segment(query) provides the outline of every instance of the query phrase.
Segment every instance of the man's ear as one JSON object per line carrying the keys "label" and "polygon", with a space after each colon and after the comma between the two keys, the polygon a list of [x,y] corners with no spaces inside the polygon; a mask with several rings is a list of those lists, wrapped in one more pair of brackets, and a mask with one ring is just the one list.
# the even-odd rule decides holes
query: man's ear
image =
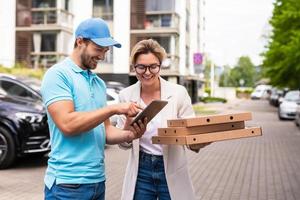
{"label": "man's ear", "polygon": [[76,43],[78,47],[80,47],[84,45],[85,45],[85,43],[84,39],[79,37],[80,38],[76,38]]}

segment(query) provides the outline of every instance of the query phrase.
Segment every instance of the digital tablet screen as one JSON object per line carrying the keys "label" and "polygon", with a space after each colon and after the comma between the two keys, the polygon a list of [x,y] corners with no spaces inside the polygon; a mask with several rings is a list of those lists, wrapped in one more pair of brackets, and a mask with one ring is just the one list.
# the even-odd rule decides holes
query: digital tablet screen
{"label": "digital tablet screen", "polygon": [[169,101],[158,100],[154,100],[141,112],[140,112],[132,122],[131,125],[138,122],[138,120],[142,120],[142,122],[144,118],[147,117],[148,124],[165,106],[166,106],[168,102]]}

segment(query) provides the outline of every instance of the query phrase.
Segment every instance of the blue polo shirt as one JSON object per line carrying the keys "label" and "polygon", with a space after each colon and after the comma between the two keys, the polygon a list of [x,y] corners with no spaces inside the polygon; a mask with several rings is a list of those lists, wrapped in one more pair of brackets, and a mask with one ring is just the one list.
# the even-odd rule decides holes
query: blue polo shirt
{"label": "blue polo shirt", "polygon": [[[44,180],[46,185],[50,190],[54,183],[59,184],[80,184],[95,183],[105,181],[104,151],[105,143],[105,133],[104,122],[93,129],[74,136],[66,136],[60,131],[47,111],[48,121],[50,132],[51,151],[49,155],[48,165]],[[51,67],[44,76],[41,89],[43,100],[46,107],[55,102],[62,100],[69,100],[73,101],[75,111],[79,112],[84,111],[92,111],[106,106],[106,87],[104,82],[95,74],[88,70],[83,70],[73,62],[70,58],[66,58],[65,60]]]}

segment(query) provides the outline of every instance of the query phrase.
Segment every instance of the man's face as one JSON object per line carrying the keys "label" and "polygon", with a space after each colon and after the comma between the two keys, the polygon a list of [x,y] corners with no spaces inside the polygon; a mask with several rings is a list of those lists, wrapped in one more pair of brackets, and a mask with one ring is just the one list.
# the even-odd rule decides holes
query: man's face
{"label": "man's face", "polygon": [[105,56],[106,52],[110,49],[107,47],[102,47],[97,45],[91,41],[89,40],[85,41],[84,40],[84,44],[81,47],[81,53],[80,57],[81,61],[81,64],[84,69],[89,69],[91,70],[96,68],[99,61],[104,60],[105,58]]}

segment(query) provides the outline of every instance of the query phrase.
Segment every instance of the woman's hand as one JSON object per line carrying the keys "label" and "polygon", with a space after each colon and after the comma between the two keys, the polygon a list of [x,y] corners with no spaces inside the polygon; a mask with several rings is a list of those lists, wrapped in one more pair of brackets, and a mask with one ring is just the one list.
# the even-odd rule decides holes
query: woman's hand
{"label": "woman's hand", "polygon": [[127,117],[124,128],[124,130],[129,130],[129,141],[127,142],[130,142],[135,139],[142,137],[142,136],[146,130],[147,124],[148,123],[147,118],[144,118],[144,120],[139,120],[138,123],[134,123],[132,126],[131,123],[133,120],[133,118],[129,117]]}
{"label": "woman's hand", "polygon": [[189,149],[198,153],[200,150],[201,149],[207,146],[208,145],[209,145],[213,142],[209,142],[209,143],[193,144],[189,145],[188,146]]}

